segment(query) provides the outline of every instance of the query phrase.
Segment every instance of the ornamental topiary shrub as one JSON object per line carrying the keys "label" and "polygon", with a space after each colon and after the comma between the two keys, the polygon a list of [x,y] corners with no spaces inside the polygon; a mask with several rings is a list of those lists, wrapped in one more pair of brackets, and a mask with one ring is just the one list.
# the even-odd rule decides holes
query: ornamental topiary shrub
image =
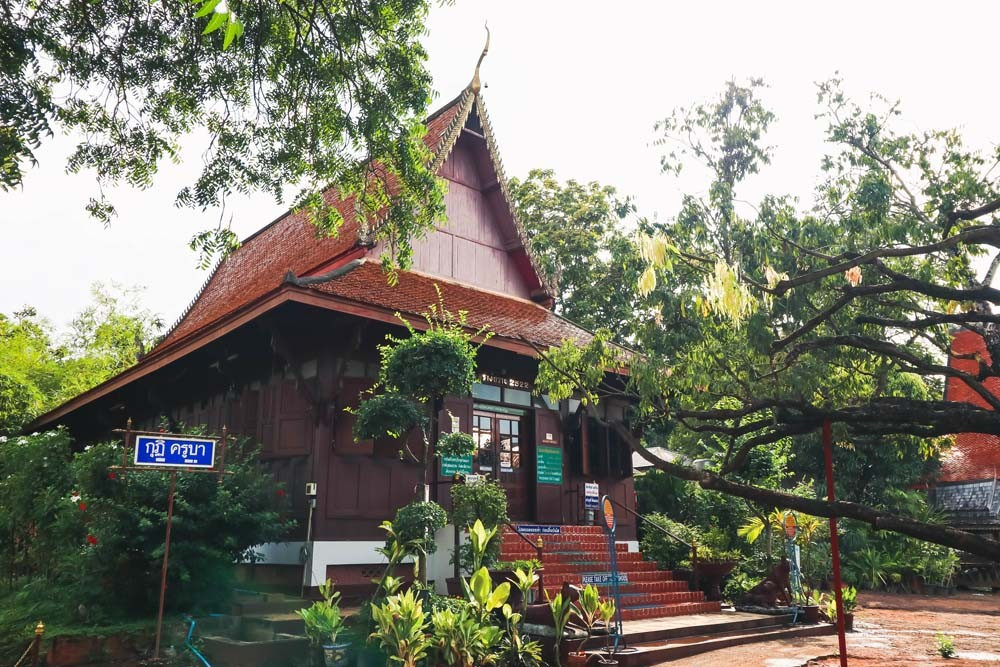
{"label": "ornamental topiary shrub", "polygon": [[416,547],[428,554],[434,553],[437,547],[434,538],[435,531],[447,525],[447,513],[440,505],[432,501],[416,501],[412,502],[398,510],[392,524],[393,531],[401,542],[411,542]]}

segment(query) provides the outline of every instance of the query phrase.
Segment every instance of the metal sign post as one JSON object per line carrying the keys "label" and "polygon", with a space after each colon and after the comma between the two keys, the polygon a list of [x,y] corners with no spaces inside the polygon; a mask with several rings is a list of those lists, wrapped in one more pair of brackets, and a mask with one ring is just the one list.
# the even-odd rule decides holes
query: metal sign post
{"label": "metal sign post", "polygon": [[[831,515],[829,519],[835,599],[836,605],[840,663],[842,667],[847,667],[846,631],[843,604],[840,557],[836,515]],[[823,421],[822,430],[824,447],[827,489],[828,502],[832,504],[835,500],[835,489],[833,473],[831,421]]]}
{"label": "metal sign post", "polygon": [[[112,470],[120,470],[124,481],[126,472],[141,472],[158,471],[170,473],[170,483],[167,501],[167,513],[154,651],[154,660],[159,661],[162,632],[162,625],[169,558],[174,501],[178,471],[185,472],[218,474],[221,483],[224,471],[227,436],[227,429],[223,425],[220,443],[213,439],[190,435],[132,430],[132,421],[129,417],[125,430],[115,428],[114,432],[123,434],[123,447],[122,466],[112,466]],[[134,450],[130,466],[129,464],[129,449],[134,439]],[[217,444],[218,448],[218,462],[216,456]]]}
{"label": "metal sign post", "polygon": [[601,500],[603,522],[608,538],[612,591],[616,607],[615,630],[615,640],[613,654],[618,652],[620,642],[624,644],[623,635],[622,610],[616,547],[615,533],[617,523],[612,499],[606,495]]}
{"label": "metal sign post", "polygon": [[[786,556],[790,564],[790,586],[793,596],[801,597],[803,593],[802,589],[799,551],[799,547],[796,542],[796,538],[798,534],[798,527],[795,515],[790,512],[785,515],[784,524]],[[798,607],[796,604],[796,617],[798,614]],[[792,603],[795,604],[794,598]]]}

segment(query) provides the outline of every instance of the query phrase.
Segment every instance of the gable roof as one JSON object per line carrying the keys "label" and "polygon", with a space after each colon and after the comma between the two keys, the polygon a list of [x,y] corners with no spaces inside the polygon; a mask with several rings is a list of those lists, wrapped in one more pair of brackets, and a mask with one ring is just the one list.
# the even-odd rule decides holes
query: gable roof
{"label": "gable roof", "polygon": [[[309,275],[365,254],[373,246],[356,217],[353,198],[341,199],[332,187],[323,194],[327,204],[336,208],[345,221],[336,236],[321,238],[304,212],[289,211],[245,240],[236,250],[218,263],[196,297],[150,353],[156,353],[181,341],[263,296],[280,285],[284,276],[290,272],[296,276]],[[438,172],[469,123],[481,130],[508,212],[516,230],[520,246],[511,250],[515,260],[531,278],[531,286],[539,291],[542,299],[550,302],[554,289],[530,251],[529,239],[514,210],[493,132],[481,97],[469,86],[457,97],[429,116],[424,141],[434,154],[433,169]]]}
{"label": "gable roof", "polygon": [[[109,394],[177,360],[285,302],[292,301],[397,323],[397,312],[420,324],[420,316],[437,300],[439,288],[447,308],[453,312],[466,311],[470,328],[487,327],[495,336],[487,344],[534,356],[534,348],[557,345],[567,338],[585,343],[592,334],[551,311],[555,290],[532,255],[525,231],[514,210],[488,115],[479,93],[471,83],[460,95],[427,118],[424,140],[434,155],[433,168],[438,172],[466,127],[485,141],[486,148],[519,242],[508,252],[520,269],[530,276],[541,303],[411,271],[400,271],[398,285],[390,287],[378,261],[366,257],[375,247],[355,218],[353,199],[339,199],[332,188],[324,193],[327,202],[338,209],[345,221],[336,237],[320,238],[304,213],[289,211],[246,239],[239,248],[218,263],[190,305],[153,350],[132,367],[36,419],[29,428],[44,428],[95,400]],[[321,277],[339,266],[345,270],[332,280]],[[308,276],[308,286],[298,278]]]}

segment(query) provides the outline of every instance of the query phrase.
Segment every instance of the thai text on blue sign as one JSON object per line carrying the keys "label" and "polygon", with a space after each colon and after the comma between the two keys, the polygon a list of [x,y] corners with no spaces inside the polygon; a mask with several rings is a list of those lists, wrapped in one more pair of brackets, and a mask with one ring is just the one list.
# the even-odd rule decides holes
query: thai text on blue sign
{"label": "thai text on blue sign", "polygon": [[585,509],[590,510],[598,510],[600,502],[599,485],[596,483],[585,483]]}
{"label": "thai text on blue sign", "polygon": [[216,441],[204,438],[169,435],[162,436],[136,436],[134,462],[135,466],[154,466],[200,468],[214,468]]}
{"label": "thai text on blue sign", "polygon": [[523,534],[531,534],[554,535],[561,534],[561,526],[555,525],[519,525],[517,528],[517,532]]}
{"label": "thai text on blue sign", "polygon": [[628,584],[628,573],[624,572],[614,573],[610,573],[582,574],[582,584],[607,585],[613,583],[617,574],[617,582],[620,584]]}

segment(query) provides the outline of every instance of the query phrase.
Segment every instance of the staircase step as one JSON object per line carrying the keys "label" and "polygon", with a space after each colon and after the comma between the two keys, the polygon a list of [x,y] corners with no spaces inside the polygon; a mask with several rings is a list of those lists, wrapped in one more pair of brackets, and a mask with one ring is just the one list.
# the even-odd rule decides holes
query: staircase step
{"label": "staircase step", "polygon": [[[648,594],[655,593],[691,592],[688,582],[681,580],[666,580],[651,582],[641,582],[622,584],[618,587],[621,593],[644,593]],[[545,590],[553,594],[560,592],[563,582],[582,587],[582,579],[578,576],[560,576],[554,579],[550,577],[544,578]],[[610,595],[613,587],[609,584],[598,584],[597,586],[603,596]]]}
{"label": "staircase step", "polygon": [[[632,651],[615,655],[621,667],[642,667],[659,664],[732,646],[783,639],[835,634],[837,628],[833,625],[823,623],[816,625],[771,625],[709,634],[684,636],[673,639],[644,642],[630,642],[629,646]],[[600,650],[587,651],[592,655],[601,655]]]}
{"label": "staircase step", "polygon": [[721,603],[708,601],[680,603],[661,605],[650,605],[626,606],[623,601],[622,617],[623,621],[657,618],[716,612],[721,612]]}

